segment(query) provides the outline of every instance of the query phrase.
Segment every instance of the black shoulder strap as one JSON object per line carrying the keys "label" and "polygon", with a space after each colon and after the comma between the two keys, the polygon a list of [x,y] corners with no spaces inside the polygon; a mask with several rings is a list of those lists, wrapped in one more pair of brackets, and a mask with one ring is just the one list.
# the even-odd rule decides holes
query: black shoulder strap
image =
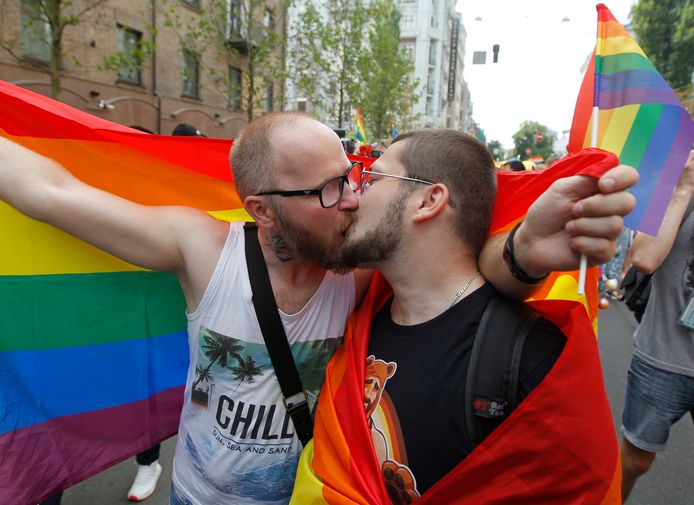
{"label": "black shoulder strap", "polygon": [[292,419],[298,437],[304,446],[313,436],[313,425],[306,395],[301,382],[279,314],[264,258],[259,243],[257,233],[257,227],[251,223],[247,223],[244,228],[245,232],[245,254],[253,296],[253,302],[256,314],[272,364],[284,397],[285,405]]}
{"label": "black shoulder strap", "polygon": [[521,354],[527,335],[540,315],[524,303],[497,294],[486,307],[479,324],[473,345],[467,377],[465,396],[465,419],[469,437],[474,449],[486,435],[481,428],[482,423],[492,420],[499,422],[513,411],[517,405],[517,396]]}

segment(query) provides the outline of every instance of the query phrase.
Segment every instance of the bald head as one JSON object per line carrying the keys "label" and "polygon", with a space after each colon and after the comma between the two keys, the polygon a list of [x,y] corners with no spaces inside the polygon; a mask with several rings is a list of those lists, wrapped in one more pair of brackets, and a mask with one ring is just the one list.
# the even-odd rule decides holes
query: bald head
{"label": "bald head", "polygon": [[308,114],[289,112],[266,114],[249,124],[234,143],[231,153],[231,167],[237,191],[242,199],[269,190],[276,182],[278,169],[304,166],[301,158],[309,155],[311,144],[327,140],[315,137],[333,132]]}

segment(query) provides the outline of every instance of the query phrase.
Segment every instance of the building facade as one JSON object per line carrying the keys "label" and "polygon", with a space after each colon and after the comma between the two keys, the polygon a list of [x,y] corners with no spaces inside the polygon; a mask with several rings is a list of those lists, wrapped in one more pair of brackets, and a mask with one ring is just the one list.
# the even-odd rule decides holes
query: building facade
{"label": "building facade", "polygon": [[445,127],[467,131],[471,118],[470,92],[463,77],[466,33],[462,21],[462,15],[455,11],[456,4],[455,0],[399,0],[397,5],[401,13],[400,28],[401,46],[412,58],[415,67],[413,78],[420,82],[420,100],[413,106],[413,114],[418,118],[415,127]]}
{"label": "building facade", "polygon": [[[76,0],[72,3],[55,0],[41,3],[37,0],[5,0],[0,19],[0,79],[48,96],[55,96],[51,75],[51,65],[56,59],[51,49],[51,21],[41,5],[62,5],[61,20],[74,15],[77,22],[65,26],[62,38],[62,60],[59,64],[60,86],[59,100],[94,115],[128,126],[137,126],[154,133],[169,134],[177,123],[189,123],[209,137],[232,138],[247,124],[250,107],[254,117],[268,111],[281,109],[282,81],[271,77],[256,80],[256,97],[249,108],[247,99],[249,47],[251,37],[244,30],[244,14],[249,12],[249,3],[260,0]],[[280,40],[284,40],[285,17],[280,4],[269,1],[255,7],[259,30],[278,30]],[[284,47],[280,43],[272,51],[274,65],[284,65]]]}

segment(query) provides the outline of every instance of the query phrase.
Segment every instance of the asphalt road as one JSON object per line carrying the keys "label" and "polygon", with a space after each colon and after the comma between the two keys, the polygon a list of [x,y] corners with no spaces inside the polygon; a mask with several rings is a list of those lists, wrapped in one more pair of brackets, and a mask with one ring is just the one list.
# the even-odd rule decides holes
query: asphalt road
{"label": "asphalt road", "polygon": [[[666,451],[658,455],[651,470],[638,480],[627,505],[694,505],[694,425],[690,416],[685,416],[672,428]],[[601,313],[599,324],[599,338],[604,376],[616,428],[620,429],[626,382],[626,371],[630,364],[633,343],[632,336],[637,323],[632,314],[621,302],[612,301],[610,307]]]}
{"label": "asphalt road", "polygon": [[[671,434],[667,450],[658,456],[651,471],[638,481],[629,501],[629,505],[694,505],[694,426],[690,418],[686,417],[676,424]],[[628,309],[619,302],[613,301],[608,309],[601,312],[599,328],[601,355],[606,384],[615,422],[615,429],[619,430],[626,380],[626,371],[630,361],[632,349],[632,336],[636,323]],[[128,503],[126,495],[136,470],[134,458],[116,466],[66,491],[63,500],[63,505],[124,505]],[[145,502],[149,505],[164,505],[168,503],[171,469],[175,438],[163,443],[160,462],[164,468],[156,493]]]}

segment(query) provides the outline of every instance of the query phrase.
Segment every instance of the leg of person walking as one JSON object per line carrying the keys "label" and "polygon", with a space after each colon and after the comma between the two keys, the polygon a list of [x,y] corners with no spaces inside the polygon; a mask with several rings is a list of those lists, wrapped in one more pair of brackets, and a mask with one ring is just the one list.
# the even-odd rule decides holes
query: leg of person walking
{"label": "leg of person walking", "polygon": [[694,377],[687,376],[659,369],[634,356],[628,374],[625,404],[622,425],[623,438],[621,448],[622,470],[622,501],[626,502],[637,479],[651,468],[657,453],[665,450],[671,427],[685,414],[694,408]]}
{"label": "leg of person walking", "polygon": [[637,479],[648,471],[651,467],[656,455],[655,453],[640,449],[632,444],[625,438],[623,437],[621,447],[622,471],[622,502],[626,502]]}
{"label": "leg of person walking", "polygon": [[138,465],[138,471],[131,487],[127,495],[128,499],[132,501],[142,501],[151,496],[155,489],[162,470],[161,466],[158,461],[159,458],[160,443],[136,455],[136,461]]}

